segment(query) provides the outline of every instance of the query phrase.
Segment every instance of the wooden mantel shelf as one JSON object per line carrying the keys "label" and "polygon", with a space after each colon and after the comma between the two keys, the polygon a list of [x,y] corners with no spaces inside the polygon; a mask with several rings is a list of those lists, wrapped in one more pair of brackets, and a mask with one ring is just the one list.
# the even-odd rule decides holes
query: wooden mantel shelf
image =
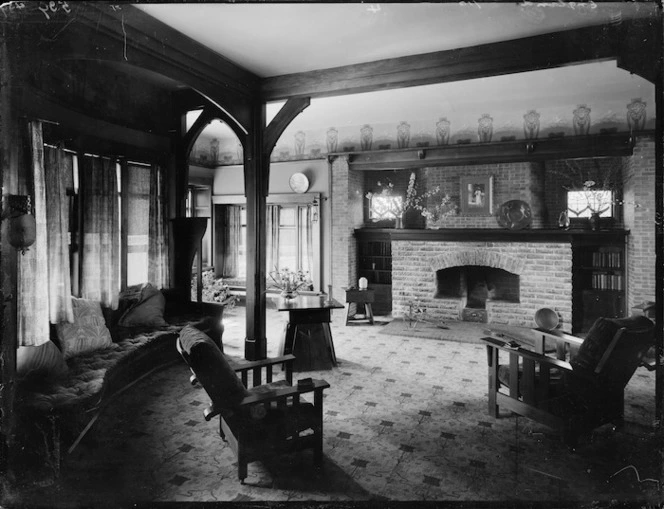
{"label": "wooden mantel shelf", "polygon": [[621,242],[629,235],[629,230],[617,229],[594,231],[581,229],[533,229],[511,230],[495,228],[477,229],[454,228],[448,229],[406,229],[384,228],[361,228],[355,230],[355,236],[367,239],[381,239],[395,241],[417,241],[492,242],[527,242],[554,243],[569,242],[575,245],[582,245],[586,243]]}
{"label": "wooden mantel shelf", "polygon": [[328,158],[343,156],[348,157],[349,167],[353,170],[367,170],[408,169],[437,166],[509,163],[514,162],[541,161],[587,157],[615,157],[630,156],[633,152],[634,140],[630,133],[612,133],[531,140],[500,141],[485,143],[454,144],[446,146],[418,147],[413,148],[329,153]]}

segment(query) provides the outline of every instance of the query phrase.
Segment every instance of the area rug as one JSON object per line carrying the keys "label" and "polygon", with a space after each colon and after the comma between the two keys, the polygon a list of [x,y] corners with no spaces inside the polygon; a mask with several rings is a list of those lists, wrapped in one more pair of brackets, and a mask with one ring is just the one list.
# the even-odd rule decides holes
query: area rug
{"label": "area rug", "polygon": [[400,318],[396,318],[389,323],[381,327],[379,331],[383,334],[406,337],[414,337],[438,340],[445,340],[468,343],[481,343],[479,338],[487,335],[483,332],[487,328],[487,324],[480,324],[472,322],[451,321],[447,322],[443,321],[422,321],[412,322]]}

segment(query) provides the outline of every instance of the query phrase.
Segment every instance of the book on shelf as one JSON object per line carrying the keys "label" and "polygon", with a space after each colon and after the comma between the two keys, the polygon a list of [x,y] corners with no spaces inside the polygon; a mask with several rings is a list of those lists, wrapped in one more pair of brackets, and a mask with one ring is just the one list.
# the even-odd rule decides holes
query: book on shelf
{"label": "book on shelf", "polygon": [[623,290],[624,288],[623,279],[622,275],[604,273],[593,273],[591,280],[591,286],[593,289],[608,290]]}

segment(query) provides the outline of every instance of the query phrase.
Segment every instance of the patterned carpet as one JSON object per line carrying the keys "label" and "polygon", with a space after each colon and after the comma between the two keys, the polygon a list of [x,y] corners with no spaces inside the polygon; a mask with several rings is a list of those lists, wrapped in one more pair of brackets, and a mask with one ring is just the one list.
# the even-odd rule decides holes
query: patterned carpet
{"label": "patterned carpet", "polygon": [[[60,481],[40,489],[36,486],[14,495],[16,501],[49,507],[96,506],[154,502],[191,502],[330,501],[335,502],[380,501],[377,506],[388,506],[390,501],[469,501],[546,503],[585,505],[614,501],[644,502],[657,500],[657,484],[647,479],[659,478],[653,429],[655,374],[639,368],[626,391],[626,428],[620,432],[602,427],[573,454],[548,429],[528,419],[508,415],[497,420],[487,415],[486,349],[479,344],[380,334],[381,325],[344,325],[342,310],[338,310],[332,327],[339,367],[330,371],[295,373],[295,378],[306,376],[326,379],[330,384],[324,403],[324,468],[320,471],[314,470],[310,453],[290,455],[273,464],[251,463],[246,486],[239,484],[234,455],[218,436],[218,421],[206,422],[202,413],[208,400],[203,390],[188,384],[188,369],[178,363],[141,381],[112,405],[66,462]],[[244,309],[238,308],[228,314],[224,343],[228,355],[243,355]],[[268,310],[268,355],[275,355],[285,315]]]}

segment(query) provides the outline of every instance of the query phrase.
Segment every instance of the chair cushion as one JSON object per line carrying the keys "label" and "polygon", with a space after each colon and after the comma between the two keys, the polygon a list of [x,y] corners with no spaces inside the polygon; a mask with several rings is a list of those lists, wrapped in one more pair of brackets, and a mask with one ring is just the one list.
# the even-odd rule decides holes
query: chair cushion
{"label": "chair cushion", "polygon": [[72,357],[77,354],[89,351],[110,347],[113,343],[99,302],[80,298],[72,297],[72,301],[74,316],[74,323],[63,323],[57,324],[56,328],[59,345],[65,359]]}
{"label": "chair cushion", "polygon": [[166,302],[165,298],[161,291],[156,288],[149,283],[145,283],[140,290],[137,298],[136,295],[136,290],[133,286],[127,293],[127,298],[131,304],[118,321],[118,325],[125,327],[152,326],[161,327],[169,325],[164,318],[164,313]]}
{"label": "chair cushion", "polygon": [[222,351],[209,336],[192,326],[188,325],[183,328],[180,333],[180,343],[184,351],[188,356],[189,365],[199,382],[203,387],[217,409],[234,409],[249,393],[226,359]]}
{"label": "chair cushion", "polygon": [[653,325],[652,321],[643,316],[635,316],[621,319],[613,319],[600,317],[594,323],[575,355],[571,358],[570,363],[575,370],[578,369],[592,372],[596,367],[617,332],[620,328],[625,327],[631,331],[647,330],[652,329]]}
{"label": "chair cushion", "polygon": [[20,346],[17,350],[17,361],[16,376],[22,379],[32,377],[57,378],[67,373],[68,367],[62,353],[52,341],[48,341],[40,346]]}

